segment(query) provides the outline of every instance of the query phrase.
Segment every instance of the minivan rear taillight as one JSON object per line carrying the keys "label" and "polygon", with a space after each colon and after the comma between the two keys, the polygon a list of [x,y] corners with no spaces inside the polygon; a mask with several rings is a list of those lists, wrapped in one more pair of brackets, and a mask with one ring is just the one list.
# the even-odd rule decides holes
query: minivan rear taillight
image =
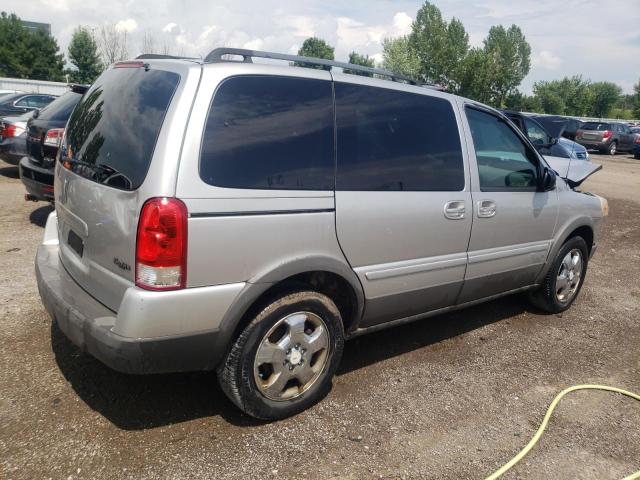
{"label": "minivan rear taillight", "polygon": [[184,288],[186,283],[187,231],[187,208],[183,202],[175,198],[152,198],[143,204],[138,225],[136,249],[136,286],[151,290],[171,290]]}

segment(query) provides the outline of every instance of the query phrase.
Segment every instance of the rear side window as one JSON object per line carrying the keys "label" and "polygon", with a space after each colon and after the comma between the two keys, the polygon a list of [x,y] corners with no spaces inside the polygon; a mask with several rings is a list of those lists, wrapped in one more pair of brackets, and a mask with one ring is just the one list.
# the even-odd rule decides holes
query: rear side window
{"label": "rear side window", "polygon": [[201,150],[200,173],[202,180],[211,185],[230,188],[301,190],[332,190],[334,186],[333,145],[333,111],[331,82],[321,80],[271,76],[241,76],[228,79],[220,85],[214,96],[206,124]]}
{"label": "rear side window", "polygon": [[381,88],[341,83],[335,83],[338,156],[336,190],[358,191],[461,191],[464,187],[464,170],[459,133],[452,105],[444,99]]}
{"label": "rear side window", "polygon": [[135,190],[142,184],[150,164],[158,136],[167,110],[180,79],[176,73],[159,70],[140,68],[112,68],[103,73],[86,93],[71,115],[66,133],[66,142],[62,147],[61,158],[63,165],[78,174],[94,181],[124,190]]}
{"label": "rear side window", "polygon": [[59,121],[65,121],[69,119],[71,113],[82,97],[80,94],[69,91],[46,106],[39,114],[38,118],[42,120]]}

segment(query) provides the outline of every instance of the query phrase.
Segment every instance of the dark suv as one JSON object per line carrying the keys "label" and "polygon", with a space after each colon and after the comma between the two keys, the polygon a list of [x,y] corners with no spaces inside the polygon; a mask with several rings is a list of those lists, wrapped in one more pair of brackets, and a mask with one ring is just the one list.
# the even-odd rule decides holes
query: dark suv
{"label": "dark suv", "polygon": [[607,153],[610,155],[615,155],[617,151],[625,151],[629,152],[633,151],[635,136],[630,129],[628,125],[624,123],[606,122],[591,121],[585,123],[576,133],[576,141],[587,148],[595,149],[603,153]]}
{"label": "dark suv", "polygon": [[41,111],[36,113],[27,123],[26,142],[27,156],[23,157],[19,165],[20,177],[27,190],[26,199],[31,200],[53,201],[53,181],[55,160],[64,131],[65,126],[73,110],[89,86],[73,85],[69,91],[51,103]]}

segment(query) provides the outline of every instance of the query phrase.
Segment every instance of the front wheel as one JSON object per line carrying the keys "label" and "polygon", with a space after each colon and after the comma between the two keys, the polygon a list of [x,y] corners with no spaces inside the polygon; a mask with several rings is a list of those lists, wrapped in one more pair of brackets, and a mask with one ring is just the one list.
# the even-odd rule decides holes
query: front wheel
{"label": "front wheel", "polygon": [[559,313],[568,309],[572,304],[580,291],[586,275],[588,260],[588,246],[582,237],[571,237],[559,250],[540,288],[529,294],[530,302],[535,306],[550,313]]}
{"label": "front wheel", "polygon": [[321,293],[310,291],[301,291],[286,295],[272,302],[258,313],[244,329],[232,346],[223,363],[218,369],[218,378],[224,393],[244,412],[256,418],[267,420],[277,420],[296,414],[310,407],[324,397],[330,388],[332,378],[341,359],[344,343],[343,325],[340,313],[331,299]]}

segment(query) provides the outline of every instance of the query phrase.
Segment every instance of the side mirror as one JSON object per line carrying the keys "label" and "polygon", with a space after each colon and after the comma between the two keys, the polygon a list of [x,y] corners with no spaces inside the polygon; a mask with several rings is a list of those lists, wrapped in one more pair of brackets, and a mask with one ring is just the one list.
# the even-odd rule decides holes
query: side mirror
{"label": "side mirror", "polygon": [[554,137],[550,137],[549,141],[549,145],[552,146],[557,144],[559,140],[558,138]]}
{"label": "side mirror", "polygon": [[544,192],[550,191],[555,189],[556,185],[556,173],[551,169],[545,166],[543,172],[541,179],[540,186],[540,190]]}

